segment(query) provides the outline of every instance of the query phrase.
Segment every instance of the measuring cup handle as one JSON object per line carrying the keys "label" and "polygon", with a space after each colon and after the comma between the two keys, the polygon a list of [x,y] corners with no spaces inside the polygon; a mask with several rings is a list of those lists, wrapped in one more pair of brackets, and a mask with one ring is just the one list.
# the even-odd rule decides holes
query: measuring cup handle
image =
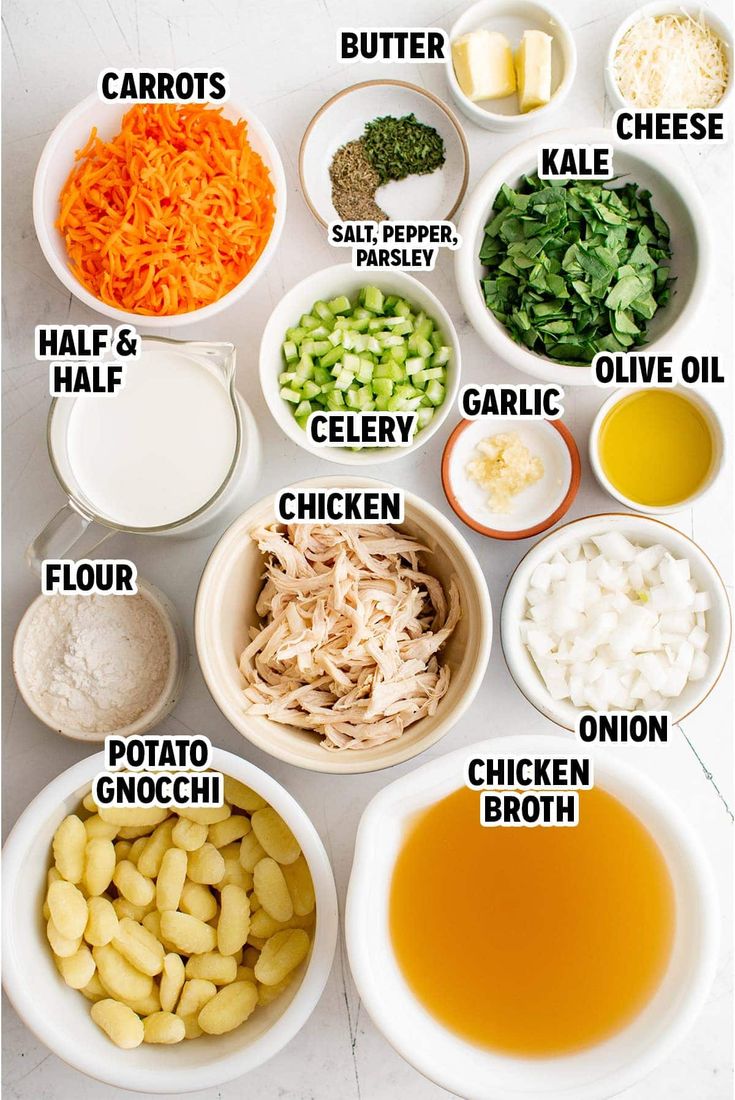
{"label": "measuring cup handle", "polygon": [[84,548],[77,548],[77,557],[84,557],[109,537],[112,531],[78,511],[70,504],[66,504],[52,518],[26,550],[26,559],[30,567],[37,575],[41,574],[42,562],[47,559],[62,558],[84,538]]}

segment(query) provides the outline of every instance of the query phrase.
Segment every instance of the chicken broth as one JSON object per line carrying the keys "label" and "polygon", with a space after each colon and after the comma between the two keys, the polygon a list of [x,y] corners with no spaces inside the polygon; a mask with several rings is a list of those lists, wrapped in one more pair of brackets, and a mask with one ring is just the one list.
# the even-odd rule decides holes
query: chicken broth
{"label": "chicken broth", "polygon": [[408,831],[394,868],[389,915],[392,943],[402,975],[417,998],[440,1023],[471,1042],[505,1054],[538,1057],[568,1054],[603,1041],[629,1024],[653,996],[667,969],[676,928],[674,890],[665,860],[656,842],[636,816],[603,789],[580,790],[580,823],[575,827],[481,827],[478,793],[462,788],[419,814]]}

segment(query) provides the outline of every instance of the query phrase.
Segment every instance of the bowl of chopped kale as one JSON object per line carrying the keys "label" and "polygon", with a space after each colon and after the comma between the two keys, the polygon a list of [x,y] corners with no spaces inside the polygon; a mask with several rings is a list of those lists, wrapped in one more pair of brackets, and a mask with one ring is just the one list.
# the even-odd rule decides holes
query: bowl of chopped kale
{"label": "bowl of chopped kale", "polygon": [[[650,356],[660,352],[671,354],[673,344],[689,327],[705,294],[711,251],[702,199],[687,178],[654,150],[638,151],[632,144],[616,140],[608,130],[557,131],[528,140],[500,159],[481,179],[466,204],[459,228],[463,244],[454,257],[459,296],[473,327],[492,350],[517,369],[545,381],[569,385],[593,383],[595,374],[589,368],[598,354]],[[606,172],[594,149],[601,146],[610,148]]]}

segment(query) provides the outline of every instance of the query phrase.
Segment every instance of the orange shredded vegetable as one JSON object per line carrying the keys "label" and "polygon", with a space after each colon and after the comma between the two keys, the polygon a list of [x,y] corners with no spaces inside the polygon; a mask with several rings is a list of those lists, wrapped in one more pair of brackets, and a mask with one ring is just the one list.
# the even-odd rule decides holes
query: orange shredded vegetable
{"label": "orange shredded vegetable", "polygon": [[268,241],[274,223],[274,188],[267,168],[248,142],[246,121],[232,122],[207,105],[143,105],[135,105],[123,118],[121,131],[110,141],[101,140],[94,127],[85,146],[76,153],[75,164],[61,192],[57,226],[64,238],[73,273],[92,294],[111,306],[140,315],[162,316],[189,312],[213,303],[237,285],[251,270]]}

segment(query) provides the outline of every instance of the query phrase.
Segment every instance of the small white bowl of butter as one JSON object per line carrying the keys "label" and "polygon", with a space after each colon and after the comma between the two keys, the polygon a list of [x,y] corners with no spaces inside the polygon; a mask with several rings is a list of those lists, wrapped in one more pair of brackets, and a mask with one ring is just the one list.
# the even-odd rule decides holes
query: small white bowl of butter
{"label": "small white bowl of butter", "polygon": [[[577,54],[572,32],[560,14],[543,3],[519,0],[480,0],[465,11],[449,31],[451,50],[446,62],[447,80],[452,97],[465,116],[483,128],[496,131],[517,131],[531,127],[540,117],[544,118],[566,98],[576,74]],[[479,31],[490,32],[492,42],[486,36],[469,43],[463,38]],[[476,98],[477,94],[489,93],[493,98]],[[551,39],[550,47],[537,32]]]}

